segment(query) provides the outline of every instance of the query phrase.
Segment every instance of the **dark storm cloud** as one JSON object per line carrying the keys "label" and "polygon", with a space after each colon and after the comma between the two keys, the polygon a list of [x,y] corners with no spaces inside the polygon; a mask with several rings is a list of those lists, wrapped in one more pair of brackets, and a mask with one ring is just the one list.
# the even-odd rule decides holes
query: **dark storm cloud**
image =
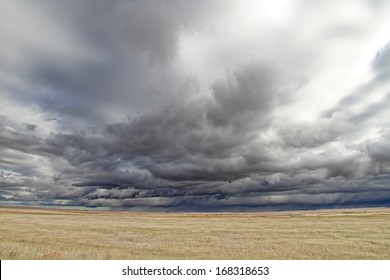
{"label": "dark storm cloud", "polygon": [[279,133],[284,145],[291,147],[295,147],[299,148],[303,147],[307,147],[307,148],[320,146],[343,137],[343,135],[349,133],[354,127],[344,115],[335,115],[330,118],[322,118],[314,122],[300,123],[288,123],[281,127]]}
{"label": "dark storm cloud", "polygon": [[[325,15],[317,17],[318,6],[305,2],[290,8],[292,14],[272,14],[272,5],[265,8],[254,2],[197,1],[192,3],[164,0],[140,1],[104,0],[36,1],[13,0],[0,2],[0,39],[5,43],[0,46],[0,186],[0,203],[7,205],[29,205],[130,208],[137,210],[194,210],[198,211],[294,209],[388,205],[390,190],[387,183],[390,170],[389,136],[386,128],[388,96],[365,102],[388,86],[389,47],[382,48],[372,63],[372,79],[354,85],[354,89],[323,115],[304,120],[298,116],[311,105],[296,105],[302,93],[317,77],[333,71],[331,67],[320,71],[327,48],[333,44],[363,42],[373,28],[365,20],[345,19],[332,12],[338,1],[321,4]],[[357,4],[355,12],[366,14],[368,18],[384,9],[385,3],[371,1]],[[311,95],[319,96],[325,91],[320,87],[331,83],[320,81]],[[374,125],[378,135],[362,137]],[[341,47],[336,57],[343,61],[346,52]],[[263,14],[250,20],[249,9]],[[249,4],[248,16],[236,17]],[[277,22],[277,18],[284,16],[288,19]]]}
{"label": "dark storm cloud", "polygon": [[0,143],[2,147],[10,148],[21,151],[30,152],[29,149],[33,146],[39,145],[40,139],[31,133],[31,129],[27,126],[22,128],[24,130],[20,131],[14,129],[11,121],[5,116],[0,116]]}
{"label": "dark storm cloud", "polygon": [[[269,126],[272,113],[277,104],[285,101],[296,89],[278,85],[279,81],[278,76],[270,68],[254,65],[249,65],[241,68],[224,80],[218,81],[213,87],[213,93],[211,97],[190,102],[173,103],[162,109],[152,114],[143,116],[133,121],[109,125],[106,131],[114,138],[109,149],[118,157],[125,160],[134,160],[138,167],[149,170],[155,177],[173,180],[231,180],[250,175],[258,166],[252,166],[246,157],[247,151],[259,128],[265,128]],[[256,161],[268,160],[266,156],[259,156]]]}
{"label": "dark storm cloud", "polygon": [[382,137],[374,141],[369,142],[367,145],[367,151],[368,155],[372,161],[372,170],[374,174],[389,174],[390,170],[390,135],[389,131],[382,132]]}
{"label": "dark storm cloud", "polygon": [[286,90],[286,81],[281,80],[277,71],[271,67],[263,65],[250,65],[233,74],[227,81],[216,82],[213,86],[213,90],[214,94],[207,112],[207,118],[212,125],[224,127],[231,126],[233,130],[238,131],[242,130],[246,132],[251,124],[260,127],[270,122],[269,118],[273,108],[279,103],[283,103],[287,96],[293,93]]}
{"label": "dark storm cloud", "polygon": [[[205,4],[182,4],[170,1],[66,1],[41,1],[33,5],[24,1],[17,1],[8,9],[15,9],[14,14],[19,17],[18,9],[20,4],[26,11],[31,10],[31,16],[25,20],[30,20],[31,30],[26,30],[16,24],[14,33],[19,31],[21,36],[13,36],[11,31],[3,31],[9,39],[15,52],[19,52],[23,63],[12,61],[12,57],[4,56],[3,70],[24,76],[24,82],[30,82],[30,88],[16,96],[22,102],[36,103],[44,110],[65,118],[83,118],[90,122],[100,120],[112,110],[141,110],[163,100],[167,96],[178,90],[176,74],[171,71],[169,64],[176,57],[179,34],[184,25],[191,28],[186,22],[188,17],[195,19]],[[165,89],[161,92],[159,85],[162,80],[166,82]],[[45,44],[40,38],[46,38],[56,41]]]}

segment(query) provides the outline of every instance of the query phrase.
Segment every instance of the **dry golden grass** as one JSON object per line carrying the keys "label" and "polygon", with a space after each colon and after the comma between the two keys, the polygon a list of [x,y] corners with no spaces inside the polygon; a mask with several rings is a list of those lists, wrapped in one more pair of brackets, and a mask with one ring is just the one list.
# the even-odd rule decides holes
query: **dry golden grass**
{"label": "dry golden grass", "polygon": [[390,259],[390,209],[336,210],[269,213],[226,213],[222,214],[178,213],[150,213],[96,212],[17,208],[0,208],[0,259]]}

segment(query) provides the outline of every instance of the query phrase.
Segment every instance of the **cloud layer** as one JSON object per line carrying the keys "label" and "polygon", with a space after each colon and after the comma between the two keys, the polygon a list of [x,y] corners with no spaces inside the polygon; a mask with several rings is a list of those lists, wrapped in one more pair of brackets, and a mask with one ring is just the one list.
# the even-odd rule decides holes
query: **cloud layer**
{"label": "cloud layer", "polygon": [[191,4],[173,0],[131,1],[55,1],[41,0],[33,4],[24,0],[8,0],[0,2],[0,193],[0,205],[19,205],[85,207],[143,210],[227,211],[305,209],[316,208],[390,206],[390,116],[387,109],[390,104],[390,52],[388,35],[390,6],[387,1],[293,1],[197,1]]}

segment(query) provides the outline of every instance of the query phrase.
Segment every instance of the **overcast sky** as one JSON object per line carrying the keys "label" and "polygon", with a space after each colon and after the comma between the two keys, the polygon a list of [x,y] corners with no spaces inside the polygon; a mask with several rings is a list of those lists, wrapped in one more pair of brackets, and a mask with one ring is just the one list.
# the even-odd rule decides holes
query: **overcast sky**
{"label": "overcast sky", "polygon": [[195,1],[163,0],[0,0],[0,205],[66,206],[142,210],[225,211],[307,209],[316,208],[390,206],[390,0],[348,0],[344,1],[286,0],[199,0]]}

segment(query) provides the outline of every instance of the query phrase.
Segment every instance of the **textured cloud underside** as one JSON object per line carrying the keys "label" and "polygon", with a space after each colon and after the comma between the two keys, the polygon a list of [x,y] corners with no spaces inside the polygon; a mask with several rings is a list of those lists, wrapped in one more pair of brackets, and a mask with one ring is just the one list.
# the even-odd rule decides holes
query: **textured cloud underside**
{"label": "textured cloud underside", "polygon": [[112,207],[140,210],[194,210],[198,211],[292,209],[332,207],[389,206],[390,202],[390,76],[390,52],[388,35],[390,8],[388,1],[293,1],[194,1],[190,3],[179,1],[124,1],[118,0],[48,1],[5,0],[0,3],[0,157],[0,205],[22,205]]}

